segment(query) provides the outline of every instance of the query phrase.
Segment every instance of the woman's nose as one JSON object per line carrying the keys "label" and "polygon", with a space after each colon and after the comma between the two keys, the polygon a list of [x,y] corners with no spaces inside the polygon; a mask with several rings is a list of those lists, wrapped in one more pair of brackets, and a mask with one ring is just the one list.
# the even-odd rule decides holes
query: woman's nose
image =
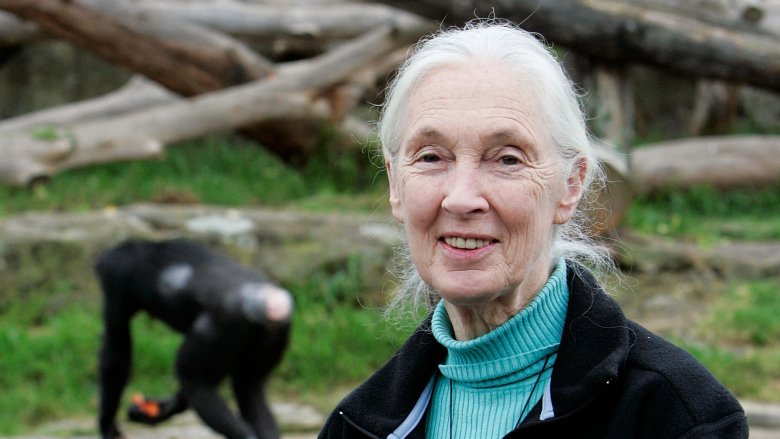
{"label": "woman's nose", "polygon": [[475,213],[486,212],[489,208],[489,204],[484,193],[484,186],[478,168],[468,168],[464,166],[457,167],[451,171],[445,189],[445,196],[442,202],[442,208],[451,213],[459,215],[465,215]]}

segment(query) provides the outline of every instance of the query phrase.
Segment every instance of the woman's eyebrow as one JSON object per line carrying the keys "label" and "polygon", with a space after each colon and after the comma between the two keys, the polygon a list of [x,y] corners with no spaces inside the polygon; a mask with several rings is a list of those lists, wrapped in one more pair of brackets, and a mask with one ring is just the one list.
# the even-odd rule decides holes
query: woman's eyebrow
{"label": "woman's eyebrow", "polygon": [[424,142],[439,143],[443,142],[446,138],[446,136],[438,130],[434,128],[422,128],[422,129],[415,131],[409,139],[414,142]]}
{"label": "woman's eyebrow", "polygon": [[495,131],[482,136],[482,140],[492,144],[501,143],[511,143],[520,146],[532,145],[533,142],[522,133],[514,130],[501,130]]}

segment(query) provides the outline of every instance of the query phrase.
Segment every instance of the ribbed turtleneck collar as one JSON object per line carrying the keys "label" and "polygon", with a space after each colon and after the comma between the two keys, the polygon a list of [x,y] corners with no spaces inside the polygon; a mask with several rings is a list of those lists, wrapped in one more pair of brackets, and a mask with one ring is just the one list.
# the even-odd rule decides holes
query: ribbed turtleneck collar
{"label": "ribbed turtleneck collar", "polygon": [[502,325],[490,332],[473,340],[461,341],[453,339],[453,330],[445,306],[441,301],[434,311],[432,319],[432,332],[436,340],[447,349],[448,353],[445,364],[440,365],[440,371],[445,377],[476,387],[483,387],[501,385],[519,381],[538,372],[545,358],[556,352],[561,339],[567,307],[569,291],[566,281],[566,262],[561,259],[550,277],[531,303]]}

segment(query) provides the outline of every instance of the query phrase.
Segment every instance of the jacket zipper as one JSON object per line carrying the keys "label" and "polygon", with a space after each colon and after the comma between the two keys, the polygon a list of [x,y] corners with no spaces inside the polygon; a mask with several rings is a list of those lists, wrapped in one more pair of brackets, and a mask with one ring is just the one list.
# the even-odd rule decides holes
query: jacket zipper
{"label": "jacket zipper", "polygon": [[343,418],[344,421],[352,427],[357,430],[361,433],[373,439],[382,439],[360,426],[347,416],[343,411],[339,411],[339,415]]}

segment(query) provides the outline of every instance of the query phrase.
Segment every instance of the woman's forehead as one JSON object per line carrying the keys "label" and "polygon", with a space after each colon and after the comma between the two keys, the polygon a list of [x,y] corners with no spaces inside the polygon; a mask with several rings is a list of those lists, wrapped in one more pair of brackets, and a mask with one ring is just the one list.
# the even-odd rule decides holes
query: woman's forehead
{"label": "woman's forehead", "polygon": [[541,129],[539,113],[530,92],[501,64],[483,65],[462,65],[440,68],[427,75],[409,95],[403,137],[407,140],[439,142],[457,136],[459,130],[466,130],[485,142],[517,141],[519,137],[527,137],[529,142],[542,134],[535,132]]}
{"label": "woman's forehead", "polygon": [[424,75],[410,93],[410,100],[416,97],[447,98],[468,99],[489,95],[498,97],[506,95],[530,95],[523,85],[523,81],[506,64],[496,61],[484,61],[484,60],[443,66],[436,68]]}

